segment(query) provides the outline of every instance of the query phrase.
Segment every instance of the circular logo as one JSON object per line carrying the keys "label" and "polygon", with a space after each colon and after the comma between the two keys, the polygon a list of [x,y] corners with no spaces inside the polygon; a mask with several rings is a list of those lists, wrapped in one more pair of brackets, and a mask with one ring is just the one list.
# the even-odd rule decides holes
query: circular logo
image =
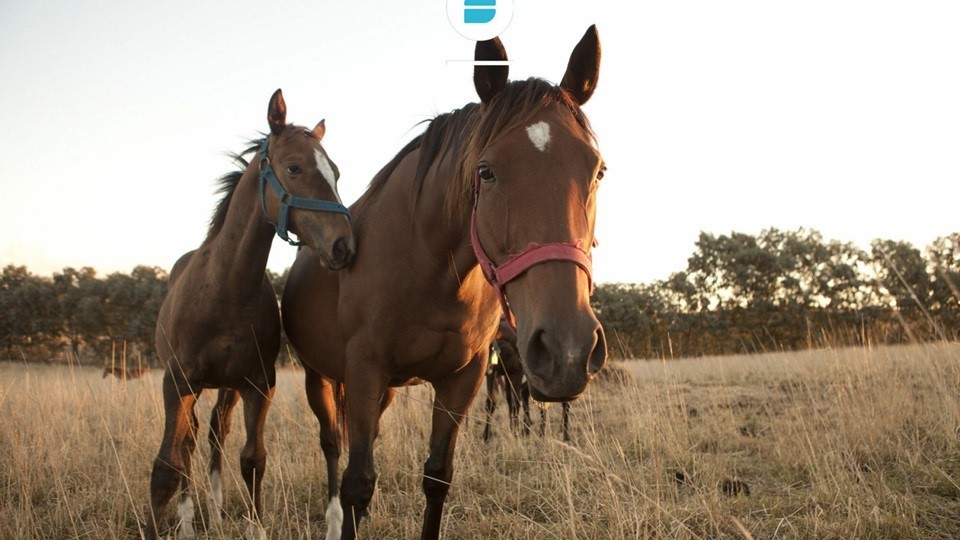
{"label": "circular logo", "polygon": [[447,16],[454,29],[465,38],[477,41],[488,40],[496,37],[506,30],[512,20],[514,5],[514,0],[447,0]]}

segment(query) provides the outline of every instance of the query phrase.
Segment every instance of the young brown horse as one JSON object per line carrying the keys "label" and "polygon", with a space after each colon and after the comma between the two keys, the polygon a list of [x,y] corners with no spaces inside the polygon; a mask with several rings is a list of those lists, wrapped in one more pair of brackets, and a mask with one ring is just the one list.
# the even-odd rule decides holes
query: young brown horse
{"label": "young brown horse", "polygon": [[[376,475],[372,453],[382,411],[392,394],[391,388],[418,378],[432,384],[435,392],[429,455],[423,469],[423,488],[426,498],[422,537],[438,538],[443,507],[453,474],[454,449],[460,425],[483,380],[488,346],[500,316],[498,303],[516,317],[519,347],[533,397],[542,401],[570,400],[580,396],[606,359],[604,334],[588,302],[592,286],[589,253],[593,245],[597,186],[605,168],[581,105],[592,96],[598,76],[601,44],[593,26],[574,49],[560,86],[536,78],[509,83],[505,52],[499,40],[477,42],[475,59],[482,62],[474,69],[474,84],[481,101],[437,117],[379,172],[364,195],[352,207],[359,251],[354,265],[340,274],[324,271],[315,253],[299,252],[283,292],[284,327],[306,368],[306,395],[321,424],[321,446],[327,459],[330,494],[326,537],[352,539],[375,491]],[[331,381],[343,382],[349,455],[338,499],[336,478],[338,446],[336,403]],[[342,536],[337,530],[343,517]]]}
{"label": "young brown horse", "polygon": [[[229,415],[239,396],[243,400],[247,439],[239,462],[253,505],[252,519],[258,520],[261,513],[261,491],[266,459],[263,435],[265,419],[275,387],[275,365],[280,343],[280,319],[275,293],[264,272],[275,232],[289,243],[288,230],[297,234],[323,266],[333,271],[349,265],[356,249],[348,212],[341,204],[336,187],[337,171],[320,144],[325,131],[323,120],[312,130],[286,124],[286,107],[280,90],[275,91],[268,106],[269,135],[245,153],[260,150],[248,164],[236,156],[246,169],[221,178],[223,196],[213,217],[208,235],[199,248],[182,256],[171,270],[168,293],[161,307],[156,330],[157,352],[166,367],[163,380],[165,416],[164,436],[151,475],[151,507],[146,519],[146,537],[157,537],[157,521],[179,485],[179,537],[193,537],[194,504],[190,491],[191,456],[196,444],[198,425],[193,406],[204,388],[221,388],[211,421],[211,521],[220,520],[222,442],[229,429]],[[264,533],[258,525],[249,532],[259,536]]]}
{"label": "young brown horse", "polygon": [[[487,370],[486,381],[487,393],[485,403],[486,420],[483,433],[483,440],[488,441],[491,435],[492,419],[496,405],[496,395],[498,388],[503,392],[507,402],[511,429],[516,433],[522,429],[522,435],[528,435],[532,422],[530,416],[530,391],[524,375],[515,333],[506,319],[501,317],[497,332],[490,346],[496,351],[497,361],[495,365],[491,360]],[[521,425],[520,411],[522,407],[524,417]]]}

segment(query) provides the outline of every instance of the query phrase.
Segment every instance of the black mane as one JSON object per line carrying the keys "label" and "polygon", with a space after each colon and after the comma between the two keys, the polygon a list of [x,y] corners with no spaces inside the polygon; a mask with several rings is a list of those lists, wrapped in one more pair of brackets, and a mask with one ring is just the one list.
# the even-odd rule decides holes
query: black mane
{"label": "black mane", "polygon": [[501,135],[526,122],[531,117],[547,106],[559,104],[563,110],[568,111],[590,141],[596,139],[586,117],[578,105],[565,90],[543,79],[531,78],[522,81],[511,81],[485,108],[478,103],[469,103],[461,108],[441,114],[428,121],[426,130],[408,143],[379,171],[355,206],[359,209],[383,187],[401,161],[416,149],[420,151],[415,177],[418,193],[431,166],[448,154],[454,155],[461,178],[448,191],[448,210],[453,210],[461,205],[468,204],[473,171],[478,154]]}
{"label": "black mane", "polygon": [[249,141],[247,148],[238,154],[231,153],[227,154],[234,162],[238,166],[238,170],[227,173],[216,181],[219,187],[216,192],[222,196],[211,218],[207,235],[203,243],[210,241],[222,229],[233,194],[245,170],[249,166],[249,162],[244,156],[254,153],[260,148],[266,136],[265,135],[259,139]]}

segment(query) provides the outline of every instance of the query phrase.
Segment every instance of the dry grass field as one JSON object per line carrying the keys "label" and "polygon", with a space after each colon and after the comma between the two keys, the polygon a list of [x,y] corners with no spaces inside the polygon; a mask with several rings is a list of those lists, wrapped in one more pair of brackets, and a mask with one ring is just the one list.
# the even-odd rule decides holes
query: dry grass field
{"label": "dry grass field", "polygon": [[[546,437],[516,437],[508,431],[502,399],[493,440],[486,444],[480,439],[483,389],[459,441],[454,482],[446,505],[443,536],[452,539],[525,538],[960,538],[960,345],[939,344],[867,349],[845,349],[670,361],[616,363],[626,376],[599,381],[572,408],[572,445],[558,440],[559,406],[549,411],[553,423]],[[149,470],[161,436],[160,372],[155,371],[142,380],[102,379],[100,368],[29,366],[0,363],[0,538],[136,538],[140,511],[147,500]],[[322,538],[326,489],[316,423],[306,404],[299,370],[282,370],[267,429],[266,528],[270,538]],[[385,417],[377,451],[379,480],[371,515],[361,528],[362,538],[417,538],[422,504],[420,473],[427,447],[429,387],[402,389]],[[200,538],[238,538],[246,528],[244,492],[237,464],[244,429],[238,418],[227,445],[226,518],[220,526],[203,531],[200,514],[205,507],[206,425],[194,464],[197,481]],[[214,395],[203,397],[197,414],[207,419]],[[174,526],[172,506],[164,530]]]}

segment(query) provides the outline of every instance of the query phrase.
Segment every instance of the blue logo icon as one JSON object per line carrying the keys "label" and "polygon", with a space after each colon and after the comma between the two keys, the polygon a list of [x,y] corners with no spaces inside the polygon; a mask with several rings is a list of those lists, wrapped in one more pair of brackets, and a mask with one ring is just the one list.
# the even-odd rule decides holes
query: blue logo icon
{"label": "blue logo icon", "polygon": [[483,24],[491,22],[494,18],[496,14],[496,0],[464,0],[464,16],[463,21],[467,24]]}
{"label": "blue logo icon", "polygon": [[513,15],[515,0],[446,0],[447,17],[452,27],[462,36],[471,40],[489,40],[499,35],[505,31],[511,22]]}

